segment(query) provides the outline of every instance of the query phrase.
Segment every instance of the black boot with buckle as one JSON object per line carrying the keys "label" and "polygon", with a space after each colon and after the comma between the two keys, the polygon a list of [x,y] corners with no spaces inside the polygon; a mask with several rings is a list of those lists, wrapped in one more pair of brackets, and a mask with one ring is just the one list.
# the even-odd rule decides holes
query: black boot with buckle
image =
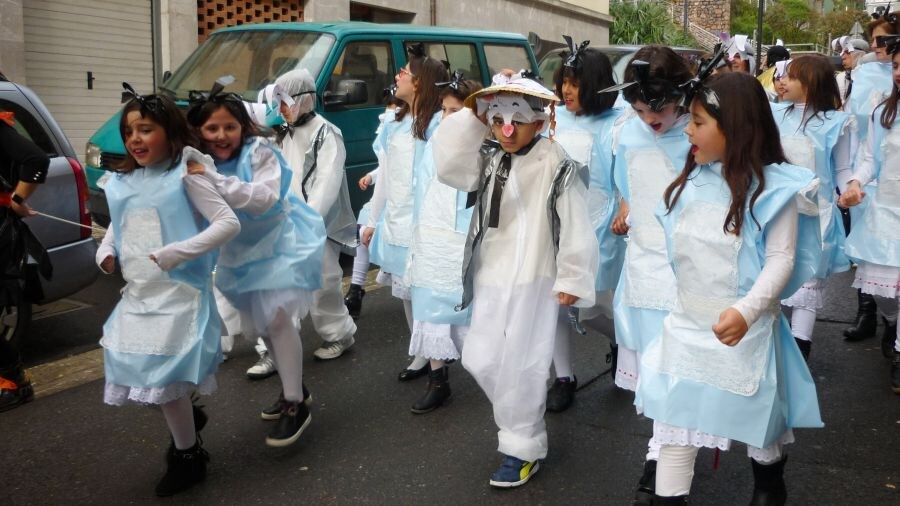
{"label": "black boot with buckle", "polygon": [[445,366],[439,369],[429,371],[429,380],[425,395],[413,404],[411,411],[416,414],[422,414],[430,412],[444,404],[451,396],[451,391],[449,383],[449,368]]}
{"label": "black boot with buckle", "polygon": [[871,294],[867,294],[858,289],[857,291],[858,299],[858,312],[853,326],[844,330],[843,334],[846,341],[859,341],[874,336],[876,332],[877,322],[876,309],[877,311],[877,305],[874,298]]}
{"label": "black boot with buckle", "polygon": [[155,492],[158,497],[170,496],[189,488],[205,479],[207,464],[210,455],[201,447],[199,436],[194,446],[185,450],[179,450],[171,445],[166,455],[167,465],[167,471],[157,486]]}
{"label": "black boot with buckle", "polygon": [[362,304],[362,300],[366,293],[362,286],[355,284],[350,284],[348,291],[344,299],[345,306],[346,306],[350,315],[353,319],[357,319],[360,315]]}
{"label": "black boot with buckle", "polygon": [[646,460],[644,463],[643,473],[639,481],[637,490],[635,491],[635,495],[633,503],[634,506],[650,506],[654,503],[657,460]]}
{"label": "black boot with buckle", "polygon": [[787,493],[783,476],[787,455],[779,461],[768,465],[760,463],[753,459],[751,460],[754,478],[754,490],[752,498],[750,502],[750,506],[780,506],[784,505],[786,501]]}
{"label": "black boot with buckle", "polygon": [[884,333],[881,342],[881,350],[884,357],[889,359],[894,357],[894,347],[897,336],[897,321],[892,324],[885,318],[881,317],[884,324]]}

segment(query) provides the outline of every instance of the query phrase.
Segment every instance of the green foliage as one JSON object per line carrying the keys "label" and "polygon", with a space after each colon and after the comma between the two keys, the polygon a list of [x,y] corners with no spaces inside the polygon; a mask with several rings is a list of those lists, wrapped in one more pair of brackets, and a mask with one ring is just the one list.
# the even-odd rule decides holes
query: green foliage
{"label": "green foliage", "polygon": [[[763,29],[762,40],[764,44],[771,44],[780,38],[786,43],[808,43],[815,42],[827,46],[830,42],[827,38],[830,32],[832,38],[847,34],[855,21],[859,20],[864,27],[868,17],[864,4],[856,0],[835,0],[834,10],[824,15],[811,7],[807,0],[770,0],[767,5],[763,21]],[[757,27],[757,14],[758,4],[756,0],[731,0],[731,33],[753,35]]]}
{"label": "green foliage", "polygon": [[646,0],[613,0],[610,5],[610,13],[615,20],[611,27],[609,39],[610,44],[662,44],[671,46],[700,47],[693,37],[684,33],[680,26],[672,23],[667,10],[663,4]]}

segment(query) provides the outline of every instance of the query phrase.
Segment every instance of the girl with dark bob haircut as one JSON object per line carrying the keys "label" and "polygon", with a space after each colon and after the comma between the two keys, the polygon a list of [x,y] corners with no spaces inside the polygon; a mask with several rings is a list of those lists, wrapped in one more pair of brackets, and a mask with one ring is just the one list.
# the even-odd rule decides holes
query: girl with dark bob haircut
{"label": "girl with dark bob haircut", "polygon": [[582,109],[582,114],[590,116],[601,113],[613,107],[618,96],[615,92],[599,94],[599,91],[615,85],[611,63],[607,55],[593,48],[587,48],[581,52],[582,63],[580,67],[562,66],[554,73],[555,91],[558,97],[563,98],[563,81],[567,78],[578,83],[578,100]]}

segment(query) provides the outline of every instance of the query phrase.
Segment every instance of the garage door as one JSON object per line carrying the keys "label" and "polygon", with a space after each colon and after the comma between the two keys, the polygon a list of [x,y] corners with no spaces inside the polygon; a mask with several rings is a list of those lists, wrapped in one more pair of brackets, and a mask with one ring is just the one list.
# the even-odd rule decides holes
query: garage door
{"label": "garage door", "polygon": [[[38,94],[64,130],[76,152],[83,161],[85,146],[90,136],[113,114],[120,108],[121,81],[129,81],[140,93],[151,93],[153,86],[153,50],[151,0],[25,0],[23,7],[25,36],[26,84]],[[90,87],[88,83],[89,71],[94,79]]]}

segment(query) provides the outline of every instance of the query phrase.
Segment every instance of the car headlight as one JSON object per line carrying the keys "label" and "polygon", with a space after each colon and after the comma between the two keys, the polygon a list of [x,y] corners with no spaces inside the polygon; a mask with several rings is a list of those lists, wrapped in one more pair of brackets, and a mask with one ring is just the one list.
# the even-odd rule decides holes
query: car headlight
{"label": "car headlight", "polygon": [[88,142],[86,146],[85,157],[85,164],[92,167],[97,168],[101,168],[100,163],[101,151],[99,146],[90,142]]}

